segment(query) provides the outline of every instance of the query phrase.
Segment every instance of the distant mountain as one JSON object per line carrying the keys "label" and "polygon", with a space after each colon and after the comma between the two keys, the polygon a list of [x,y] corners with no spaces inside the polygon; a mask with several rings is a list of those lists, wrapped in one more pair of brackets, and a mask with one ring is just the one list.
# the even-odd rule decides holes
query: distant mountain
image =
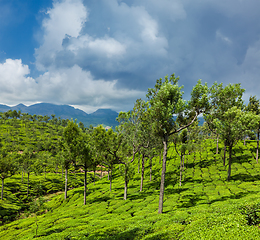
{"label": "distant mountain", "polygon": [[[118,113],[110,109],[99,109],[93,113],[89,114],[81,110],[68,105],[58,105],[47,103],[40,103],[29,106],[26,106],[22,104],[18,104],[17,106],[11,107],[4,105],[0,105],[0,112],[5,112],[9,110],[13,110],[20,111],[23,113],[27,113],[31,115],[40,115],[44,116],[47,115],[49,116],[54,115],[58,118],[65,119],[77,119],[77,122],[81,122],[87,127],[90,125],[96,126],[102,124],[106,126],[114,127],[118,125],[116,118],[118,117]],[[203,125],[204,121],[203,117],[198,117],[199,125]]]}
{"label": "distant mountain", "polygon": [[22,104],[18,104],[17,106],[11,107],[4,105],[0,105],[0,112],[5,112],[9,110],[13,110],[20,111],[23,113],[27,113],[31,115],[40,115],[44,116],[47,115],[49,116],[54,115],[58,118],[65,119],[77,119],[77,122],[82,122],[87,128],[90,124],[96,126],[100,124],[107,126],[115,127],[119,124],[116,120],[118,113],[110,109],[98,109],[96,112],[89,114],[81,110],[68,105],[58,105],[47,103],[39,103],[30,106],[26,106]]}

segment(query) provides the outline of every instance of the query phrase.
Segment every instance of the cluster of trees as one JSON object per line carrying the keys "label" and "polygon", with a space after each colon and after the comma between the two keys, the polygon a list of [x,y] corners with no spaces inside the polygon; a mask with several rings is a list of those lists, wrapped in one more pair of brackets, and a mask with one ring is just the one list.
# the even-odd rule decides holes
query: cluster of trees
{"label": "cluster of trees", "polygon": [[[14,121],[17,119],[19,119],[26,122],[31,121],[38,123],[36,124],[46,123],[44,124],[50,123],[58,126],[62,126],[64,127],[67,125],[68,119],[62,119],[59,117],[58,119],[53,113],[51,116],[45,115],[46,116],[39,115],[33,114],[35,115],[31,115],[27,113],[21,113],[20,109],[18,112],[15,110],[8,110],[7,112],[1,113],[0,111],[0,118],[4,124],[7,119],[13,119]],[[81,127],[84,124],[80,122]]]}
{"label": "cluster of trees", "polygon": [[[160,192],[158,213],[163,213],[163,203],[168,146],[169,142],[174,142],[175,148],[179,155],[181,160],[180,169],[180,186],[181,184],[181,175],[184,168],[184,156],[189,153],[196,150],[196,144],[204,133],[199,129],[197,117],[202,113],[206,122],[204,128],[208,128],[210,134],[216,136],[217,142],[219,138],[224,142],[225,148],[228,148],[229,155],[227,181],[231,178],[232,150],[238,141],[251,134],[255,129],[259,137],[259,125],[260,121],[259,110],[259,101],[254,97],[250,97],[248,106],[245,106],[242,97],[245,90],[241,88],[240,84],[230,84],[225,87],[221,84],[216,83],[210,88],[199,80],[192,90],[190,101],[184,101],[182,97],[183,94],[182,89],[178,84],[179,79],[173,74],[170,78],[166,76],[163,81],[162,79],[157,80],[155,87],[148,90],[147,101],[139,99],[136,102],[133,109],[128,112],[121,112],[118,117],[119,126],[115,132],[112,130],[106,131],[101,127],[96,128],[89,132],[87,139],[82,145],[88,145],[87,151],[89,160],[95,156],[96,160],[99,164],[106,164],[110,170],[110,178],[112,184],[112,175],[114,164],[120,164],[121,173],[125,181],[124,199],[127,199],[127,190],[128,184],[133,174],[133,162],[137,154],[142,157],[142,163],[140,191],[142,191],[144,172],[144,163],[145,159],[150,159],[150,165],[152,170],[152,160],[154,156],[162,154],[162,166]],[[80,147],[74,151],[75,142],[69,152],[80,153]],[[66,141],[68,145],[72,139]],[[72,156],[71,159],[76,159],[76,156]],[[222,164],[225,164],[225,156]],[[258,149],[256,158],[258,160]],[[80,144],[79,140],[74,141]],[[70,136],[74,136],[71,132]],[[74,126],[76,129],[76,122]],[[92,145],[89,143],[93,141]]]}
{"label": "cluster of trees", "polygon": [[[249,136],[256,136],[257,144],[256,161],[258,161],[258,152],[260,128],[260,104],[256,97],[250,97],[248,105],[244,104],[242,97],[245,90],[241,88],[240,84],[231,84],[224,86],[216,83],[209,87],[199,80],[192,90],[190,101],[183,100],[182,87],[178,85],[178,79],[174,75],[157,80],[154,88],[148,89],[147,101],[139,99],[135,102],[134,107],[131,111],[119,113],[118,118],[119,125],[114,132],[113,128],[106,131],[102,126],[85,128],[83,124],[72,121],[57,119],[53,115],[51,120],[46,116],[31,116],[15,112],[8,112],[1,115],[4,122],[12,117],[15,123],[19,117],[21,124],[29,126],[35,122],[44,129],[56,129],[56,136],[51,142],[49,135],[45,138],[46,144],[36,148],[38,140],[29,142],[36,143],[25,147],[20,154],[14,148],[7,150],[3,146],[0,158],[0,175],[2,179],[2,190],[1,199],[3,195],[4,179],[13,174],[19,169],[28,174],[28,187],[29,185],[29,174],[35,166],[35,162],[40,161],[40,166],[46,173],[46,168],[50,162],[56,166],[60,165],[65,171],[65,200],[67,196],[68,169],[72,168],[84,170],[84,204],[86,204],[87,184],[87,174],[90,169],[95,172],[98,166],[106,167],[110,183],[110,192],[112,188],[113,173],[117,165],[124,180],[124,199],[127,199],[128,184],[134,174],[133,163],[137,157],[141,162],[140,192],[143,188],[144,172],[145,161],[149,161],[150,171],[150,182],[152,178],[152,172],[153,160],[155,156],[162,156],[162,167],[158,213],[163,213],[163,202],[168,149],[169,143],[174,144],[176,151],[180,157],[180,187],[186,154],[190,154],[197,151],[197,145],[207,134],[216,137],[216,154],[218,154],[218,141],[222,140],[229,153],[227,178],[227,182],[231,179],[232,150],[238,141]],[[198,115],[203,115],[205,120],[203,128],[198,125]],[[222,164],[225,166],[225,152]]]}
{"label": "cluster of trees", "polygon": [[56,154],[59,152],[58,139],[62,137],[64,127],[46,119],[43,123],[41,120],[41,116],[32,116],[25,114],[18,113],[15,111],[9,111],[5,113],[1,113],[1,125],[0,123],[1,139],[0,164],[0,175],[2,182],[1,200],[3,197],[4,178],[10,177],[19,170],[22,174],[22,180],[23,182],[24,173],[27,173],[27,197],[29,193],[29,179],[30,173],[34,172],[38,174],[42,172],[46,172],[46,167],[51,165],[56,168],[60,164]]}

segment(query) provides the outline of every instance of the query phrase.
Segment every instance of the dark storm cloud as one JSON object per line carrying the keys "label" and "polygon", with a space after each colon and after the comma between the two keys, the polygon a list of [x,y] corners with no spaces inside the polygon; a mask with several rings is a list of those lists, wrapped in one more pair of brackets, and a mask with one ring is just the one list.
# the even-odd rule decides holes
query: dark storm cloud
{"label": "dark storm cloud", "polygon": [[[260,24],[260,18],[256,9],[260,9],[260,4],[256,1],[231,1],[227,3],[223,1],[218,2],[210,1],[159,1],[110,1],[92,1],[84,1],[88,13],[88,19],[83,25],[79,36],[75,37],[66,36],[63,40],[63,49],[59,51],[54,60],[56,67],[68,67],[76,64],[85,70],[90,70],[95,77],[109,80],[118,79],[117,86],[145,90],[158,78],[174,72],[180,76],[184,85],[193,84],[200,78],[211,83],[215,81],[226,81],[225,76],[234,70],[234,66],[243,64],[248,48],[259,40]],[[108,47],[100,49],[106,42]],[[73,46],[78,49],[69,50]],[[93,47],[93,42],[96,42],[96,47]],[[115,48],[109,52],[108,48]],[[48,66],[43,60],[43,65]]]}
{"label": "dark storm cloud", "polygon": [[[39,48],[35,50],[36,66],[45,73],[36,79],[38,89],[46,89],[36,95],[45,99],[48,92],[48,98],[61,103],[70,103],[79,106],[97,107],[107,106],[118,110],[130,108],[138,97],[144,97],[148,87],[153,87],[156,79],[174,73],[180,77],[180,85],[184,85],[186,99],[199,78],[210,85],[216,81],[226,84],[240,82],[246,90],[246,96],[257,95],[260,90],[258,83],[258,77],[260,73],[260,2],[256,0],[247,1],[239,0],[220,1],[206,0],[159,0],[90,0],[86,1],[76,0],[54,1],[53,7],[47,11],[42,23],[42,39]],[[20,64],[22,69],[27,68]]]}

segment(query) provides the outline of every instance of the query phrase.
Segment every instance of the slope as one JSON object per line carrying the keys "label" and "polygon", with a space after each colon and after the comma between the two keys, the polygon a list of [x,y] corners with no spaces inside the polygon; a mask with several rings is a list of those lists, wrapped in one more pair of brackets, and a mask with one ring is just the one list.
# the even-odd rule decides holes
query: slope
{"label": "slope", "polygon": [[140,176],[138,172],[138,158],[134,166],[136,170],[134,179],[130,183],[128,200],[123,201],[124,182],[117,169],[111,193],[109,190],[109,182],[106,176],[102,178],[97,182],[89,184],[89,188],[86,207],[83,203],[83,187],[78,187],[69,191],[68,199],[64,200],[62,193],[45,197],[47,201],[45,205],[46,213],[37,217],[37,225],[34,216],[18,220],[0,227],[0,239],[33,239],[37,228],[38,239],[260,239],[260,233],[259,225],[260,219],[258,213],[260,209],[259,191],[260,177],[259,173],[260,165],[255,163],[253,156],[256,143],[248,140],[246,147],[240,142],[235,149],[236,156],[232,166],[232,177],[230,182],[226,182],[227,166],[222,166],[222,154],[215,155],[215,143],[208,139],[196,153],[187,156],[183,176],[182,187],[179,186],[179,160],[172,146],[169,150],[169,156],[167,168],[166,183],[164,203],[164,213],[160,215],[157,214],[158,207],[160,179],[160,158],[155,158],[153,164],[152,181],[149,181],[149,166],[146,162],[144,188],[143,192],[139,192]]}
{"label": "slope", "polygon": [[23,113],[27,113],[31,115],[40,115],[45,116],[45,115],[49,116],[54,115],[58,118],[65,119],[77,119],[78,122],[82,122],[87,128],[90,125],[96,126],[102,124],[108,126],[114,127],[118,125],[118,123],[116,120],[118,113],[110,109],[99,109],[95,112],[88,114],[81,110],[68,105],[57,105],[49,103],[40,103],[29,106],[26,106],[22,104],[17,104],[19,105],[11,107],[4,105],[0,105],[0,112],[5,112],[9,110],[13,110],[20,111]]}

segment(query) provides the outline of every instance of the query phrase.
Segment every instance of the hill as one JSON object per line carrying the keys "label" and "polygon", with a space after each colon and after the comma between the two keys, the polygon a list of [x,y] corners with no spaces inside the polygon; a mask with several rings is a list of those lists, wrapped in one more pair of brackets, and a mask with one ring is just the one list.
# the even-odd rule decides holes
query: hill
{"label": "hill", "polygon": [[[139,192],[140,182],[140,175],[138,171],[138,158],[134,163],[135,175],[129,184],[128,200],[123,200],[124,188],[124,181],[120,174],[119,167],[115,168],[112,189],[110,193],[108,178],[104,177],[93,183],[93,173],[89,173],[88,182],[87,204],[83,206],[83,188],[78,183],[74,183],[68,194],[68,198],[64,201],[64,193],[60,192],[45,196],[45,202],[43,210],[39,212],[37,217],[31,213],[21,215],[19,220],[0,226],[0,239],[34,239],[37,233],[37,239],[146,239],[195,239],[260,239],[260,231],[259,227],[260,219],[260,195],[259,191],[260,183],[260,165],[256,163],[253,154],[255,150],[256,142],[248,140],[245,147],[241,141],[234,149],[235,156],[232,165],[232,176],[231,181],[227,182],[227,166],[223,166],[222,154],[215,155],[215,142],[211,140],[206,140],[197,151],[186,156],[182,185],[179,185],[180,172],[180,160],[172,145],[168,150],[169,155],[167,167],[164,203],[164,214],[157,215],[160,183],[161,164],[159,157],[153,159],[152,180],[150,180],[150,166],[148,160],[145,165],[145,178],[143,191]],[[23,185],[19,183],[20,175],[16,176],[6,180],[6,188],[5,193],[8,197],[1,202],[1,211],[7,211],[12,205],[16,193],[25,191]],[[59,186],[62,176],[49,173],[46,179],[42,176],[31,176],[35,183],[40,182],[43,189],[50,190]],[[77,181],[82,183],[83,179],[82,173],[70,173],[69,182]],[[219,148],[223,150],[223,144]],[[20,205],[18,199],[16,204]]]}
{"label": "hill", "polygon": [[47,115],[49,116],[54,115],[58,118],[65,119],[77,119],[78,122],[82,122],[87,128],[90,124],[96,126],[102,124],[108,126],[114,127],[118,125],[118,123],[116,120],[118,113],[110,109],[98,109],[96,112],[89,114],[81,110],[68,105],[58,105],[47,103],[39,103],[30,106],[26,106],[22,104],[17,104],[19,105],[11,107],[4,105],[0,105],[0,112],[5,112],[9,110],[13,110],[20,111],[23,113],[27,113],[31,115],[40,115],[44,116]]}

